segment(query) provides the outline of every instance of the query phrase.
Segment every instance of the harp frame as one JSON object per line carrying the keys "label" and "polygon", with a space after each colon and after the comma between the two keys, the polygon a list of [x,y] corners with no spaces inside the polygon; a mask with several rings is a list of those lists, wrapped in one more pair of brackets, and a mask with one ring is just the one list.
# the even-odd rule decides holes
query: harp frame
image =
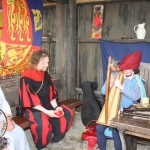
{"label": "harp frame", "polygon": [[[110,80],[111,74],[113,71],[118,72],[118,76],[117,74],[116,79],[119,79],[122,84],[123,78],[123,72],[118,69],[120,68],[115,68],[113,64],[113,60],[112,56],[109,56],[108,60],[108,64],[106,80],[106,90],[105,99],[105,103],[103,107],[99,117],[97,123],[102,124],[109,126],[109,120],[110,120],[117,115],[118,111],[118,109],[120,102],[120,95],[121,97],[120,89],[119,89],[113,85],[110,91]],[[115,109],[113,112],[114,107],[113,109],[112,107],[110,111],[109,109],[111,104],[112,105],[114,103],[111,102],[116,101],[117,98],[117,102],[114,104]],[[113,94],[112,98],[111,95],[111,94]]]}

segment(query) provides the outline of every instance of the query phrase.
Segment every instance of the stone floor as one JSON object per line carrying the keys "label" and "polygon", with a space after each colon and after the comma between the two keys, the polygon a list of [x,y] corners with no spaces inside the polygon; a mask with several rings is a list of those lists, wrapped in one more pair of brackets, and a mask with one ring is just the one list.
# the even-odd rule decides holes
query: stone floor
{"label": "stone floor", "polygon": [[[70,130],[67,133],[64,139],[63,139],[64,141],[69,143],[72,144],[72,148],[67,150],[87,150],[87,141],[82,141],[81,139],[81,135],[82,131],[84,128],[84,126],[81,121],[81,116],[80,112],[76,112],[75,115],[75,126],[72,126]],[[31,130],[26,130],[25,132],[27,136],[27,140],[28,139],[31,150],[36,150],[35,146],[34,145],[30,131]],[[51,144],[48,144],[46,148],[43,150],[66,150],[64,149],[62,148],[64,147],[57,147],[57,148],[52,146]],[[113,140],[109,139],[111,140],[107,140],[107,150],[114,150],[113,141]],[[144,145],[138,144],[138,146],[137,150],[150,150],[150,146],[146,145],[148,146]],[[98,147],[96,143],[94,150]]]}
{"label": "stone floor", "polygon": [[[87,141],[82,141],[81,138],[82,130],[84,129],[84,125],[82,124],[81,117],[81,113],[79,112],[75,112],[75,125],[70,128],[70,129],[67,133],[64,139],[62,140],[71,144],[72,144],[72,148],[66,149],[69,150],[87,150]],[[35,145],[34,145],[30,130],[28,129],[29,130],[25,130],[25,133],[27,137],[31,150],[36,150]],[[62,147],[53,147],[50,142],[45,149],[42,150],[67,150]],[[114,140],[110,139],[108,140],[107,141],[107,150],[114,150],[114,146],[113,141]],[[150,150],[150,145],[144,145],[138,144],[137,149],[138,150]],[[16,115],[15,114],[15,108],[12,108],[12,114]],[[97,149],[98,145],[96,144],[94,148],[94,150],[99,150]]]}

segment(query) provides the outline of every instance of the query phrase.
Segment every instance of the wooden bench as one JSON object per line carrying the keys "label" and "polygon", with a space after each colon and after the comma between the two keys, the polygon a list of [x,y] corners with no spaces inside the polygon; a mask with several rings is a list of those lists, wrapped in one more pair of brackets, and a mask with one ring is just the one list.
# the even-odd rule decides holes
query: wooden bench
{"label": "wooden bench", "polygon": [[[75,108],[82,105],[83,101],[78,99],[66,99],[68,100],[64,100],[60,102],[60,103],[65,105],[69,107],[70,108],[75,112]],[[25,130],[25,129],[29,128],[29,122],[26,118],[18,116],[14,117],[13,118],[13,119],[15,122],[17,124]],[[73,121],[73,126],[75,123],[75,118]]]}
{"label": "wooden bench", "polygon": [[16,116],[12,118],[16,124],[23,128],[24,129],[25,129],[29,128],[29,122],[26,118],[18,116]]}

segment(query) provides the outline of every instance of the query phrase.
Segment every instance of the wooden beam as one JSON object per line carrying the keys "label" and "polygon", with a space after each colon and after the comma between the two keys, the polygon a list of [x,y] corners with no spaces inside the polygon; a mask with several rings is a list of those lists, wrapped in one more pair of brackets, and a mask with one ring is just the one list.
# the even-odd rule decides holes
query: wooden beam
{"label": "wooden beam", "polygon": [[[79,3],[95,3],[100,2],[101,3],[114,2],[120,2],[133,1],[133,2],[138,1],[143,1],[141,0],[76,0],[77,5]],[[149,1],[150,0],[148,0],[148,1]]]}
{"label": "wooden beam", "polygon": [[133,136],[140,137],[148,139],[150,139],[150,136],[139,133],[134,132],[130,131],[125,131],[125,134],[128,134]]}
{"label": "wooden beam", "polygon": [[55,6],[56,4],[56,2],[44,2],[43,5],[44,7],[51,6]]}
{"label": "wooden beam", "polygon": [[[102,3],[115,2],[119,2],[132,1],[133,0],[129,0],[76,0],[76,4],[85,3],[99,3],[97,2]],[[48,1],[44,1],[43,6],[52,6],[57,4],[55,3],[67,3],[68,0],[62,1],[64,0],[54,0],[50,1],[52,0],[46,0]],[[142,1],[140,0],[134,0],[133,1]],[[148,1],[150,0],[146,0]]]}
{"label": "wooden beam", "polygon": [[48,2],[52,2],[63,3],[67,3],[69,1],[67,0],[45,0]]}
{"label": "wooden beam", "polygon": [[74,97],[75,93],[75,68],[76,52],[76,0],[69,0],[69,3],[67,5],[67,9],[66,13],[67,23],[66,28],[67,26],[66,35],[66,60],[67,58],[66,65],[66,84],[67,98],[71,98]]}
{"label": "wooden beam", "polygon": [[76,0],[77,3],[88,3],[99,2],[103,1],[101,2],[108,1],[112,1],[110,0]]}
{"label": "wooden beam", "polygon": [[67,31],[66,25],[67,19],[66,15],[66,11],[67,7],[66,4],[58,3],[56,3],[56,34],[56,38],[57,40],[56,45],[56,49],[55,53],[56,57],[55,58],[56,60],[55,67],[57,71],[56,76],[56,78],[62,78],[62,89],[63,90],[59,91],[59,101],[63,101],[61,100],[66,99],[66,68],[66,42],[67,44],[66,37],[66,29]]}
{"label": "wooden beam", "polygon": [[51,6],[56,6],[56,3],[62,3],[66,4],[68,1],[69,0],[45,0],[43,4],[44,7]]}

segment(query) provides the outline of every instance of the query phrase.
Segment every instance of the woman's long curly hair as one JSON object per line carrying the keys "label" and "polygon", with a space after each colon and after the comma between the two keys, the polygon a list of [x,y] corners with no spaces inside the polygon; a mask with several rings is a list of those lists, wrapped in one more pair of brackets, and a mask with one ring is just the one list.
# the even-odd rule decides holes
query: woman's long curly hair
{"label": "woman's long curly hair", "polygon": [[8,143],[8,139],[4,137],[0,137],[0,150],[2,150],[7,147]]}
{"label": "woman's long curly hair", "polygon": [[39,51],[34,51],[31,56],[28,63],[27,68],[36,68],[36,67],[42,58],[47,57],[49,57],[50,60],[50,53],[46,50],[37,50]]}

